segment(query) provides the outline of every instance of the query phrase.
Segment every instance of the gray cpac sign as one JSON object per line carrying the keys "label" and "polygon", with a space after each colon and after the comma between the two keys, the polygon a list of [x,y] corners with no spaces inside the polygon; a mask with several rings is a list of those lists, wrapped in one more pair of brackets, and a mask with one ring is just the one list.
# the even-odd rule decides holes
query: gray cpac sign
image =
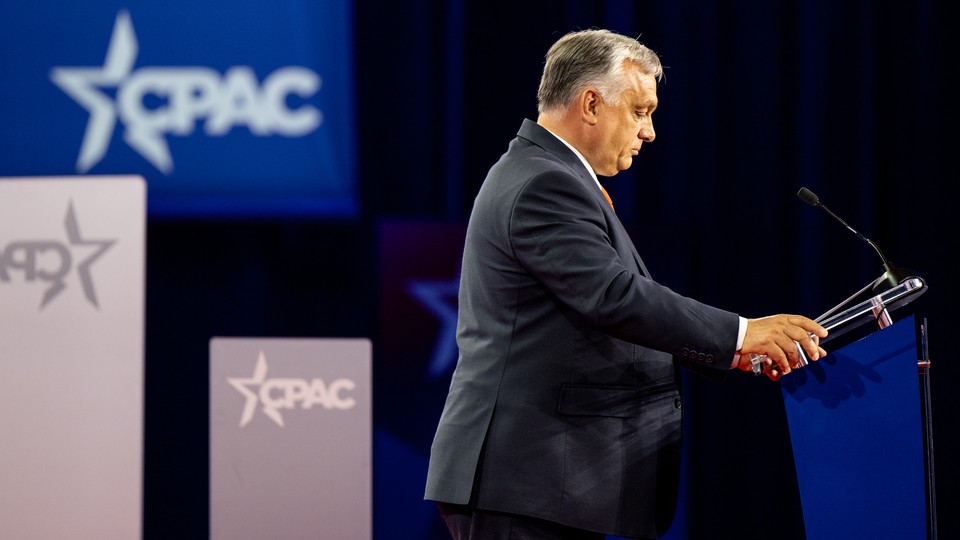
{"label": "gray cpac sign", "polygon": [[41,283],[47,286],[43,294],[40,306],[41,310],[46,306],[66,288],[66,279],[75,267],[85,297],[94,307],[99,307],[91,271],[91,267],[107,250],[113,246],[116,240],[94,240],[82,238],[72,201],[68,206],[65,221],[67,242],[54,239],[29,239],[15,240],[0,246],[0,284],[24,283],[29,284]]}

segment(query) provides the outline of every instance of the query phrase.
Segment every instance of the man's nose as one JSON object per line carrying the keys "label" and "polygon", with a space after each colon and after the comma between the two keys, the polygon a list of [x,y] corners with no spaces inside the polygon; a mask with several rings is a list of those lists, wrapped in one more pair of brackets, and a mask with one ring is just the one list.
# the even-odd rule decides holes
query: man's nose
{"label": "man's nose", "polygon": [[642,126],[638,134],[639,138],[646,142],[653,142],[656,137],[656,134],[651,120],[648,124]]}

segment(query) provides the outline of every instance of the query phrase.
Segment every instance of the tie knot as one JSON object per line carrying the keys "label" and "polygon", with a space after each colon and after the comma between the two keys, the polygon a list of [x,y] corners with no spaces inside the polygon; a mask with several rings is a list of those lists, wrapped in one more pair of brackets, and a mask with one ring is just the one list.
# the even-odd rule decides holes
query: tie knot
{"label": "tie knot", "polygon": [[606,189],[601,185],[600,188],[604,196],[609,204],[610,204],[611,208],[615,210],[612,200]]}

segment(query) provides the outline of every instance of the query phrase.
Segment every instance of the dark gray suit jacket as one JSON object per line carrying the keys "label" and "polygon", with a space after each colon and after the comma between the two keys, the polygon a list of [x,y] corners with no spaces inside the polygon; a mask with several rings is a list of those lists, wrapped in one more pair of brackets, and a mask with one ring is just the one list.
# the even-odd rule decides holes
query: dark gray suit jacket
{"label": "dark gray suit jacket", "polygon": [[735,351],[739,316],[684,297],[651,280],[627,233],[582,162],[560,140],[534,122],[526,119],[506,152],[491,169],[476,198],[468,226],[461,270],[457,338],[460,355],[431,451],[425,499],[532,516],[613,535],[652,538],[664,533],[672,521],[678,489],[681,424],[678,364],[721,377],[730,367]]}

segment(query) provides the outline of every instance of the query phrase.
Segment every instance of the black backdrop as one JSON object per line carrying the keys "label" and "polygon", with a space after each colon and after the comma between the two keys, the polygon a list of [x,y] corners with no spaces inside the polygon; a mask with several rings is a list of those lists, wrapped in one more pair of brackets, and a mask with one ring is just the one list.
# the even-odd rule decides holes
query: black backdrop
{"label": "black backdrop", "polygon": [[[362,212],[358,219],[333,222],[307,219],[193,220],[152,219],[148,222],[145,482],[144,535],[147,539],[206,538],[208,525],[207,447],[208,341],[213,336],[370,337],[374,342],[374,371],[379,364],[379,291],[378,227],[387,220],[463,224],[487,168],[499,157],[525,117],[535,118],[535,95],[544,52],[565,31],[600,26],[636,36],[659,53],[667,67],[655,121],[657,141],[645,146],[632,169],[606,182],[654,277],[678,291],[752,317],[779,312],[822,313],[882,273],[876,253],[820,211],[801,203],[794,194],[803,185],[880,247],[894,263],[917,270],[930,287],[910,308],[929,322],[940,537],[960,538],[960,525],[951,510],[956,493],[958,440],[951,424],[957,402],[952,387],[959,371],[948,347],[957,290],[946,260],[952,246],[952,160],[948,154],[948,130],[956,124],[950,81],[955,66],[946,2],[762,1],[704,2],[427,0],[387,3],[359,0],[355,3],[356,75]],[[796,507],[797,495],[778,385],[733,373],[722,385],[685,376],[690,495],[689,533],[696,538],[803,538],[799,516],[752,510],[749,500],[780,501],[779,508]],[[411,538],[375,520],[377,538]],[[428,434],[440,413],[416,419]],[[375,378],[375,396],[398,390]],[[375,397],[374,423],[388,413],[378,406]],[[747,456],[766,456],[761,466]],[[708,502],[725,500],[722,511]]]}

